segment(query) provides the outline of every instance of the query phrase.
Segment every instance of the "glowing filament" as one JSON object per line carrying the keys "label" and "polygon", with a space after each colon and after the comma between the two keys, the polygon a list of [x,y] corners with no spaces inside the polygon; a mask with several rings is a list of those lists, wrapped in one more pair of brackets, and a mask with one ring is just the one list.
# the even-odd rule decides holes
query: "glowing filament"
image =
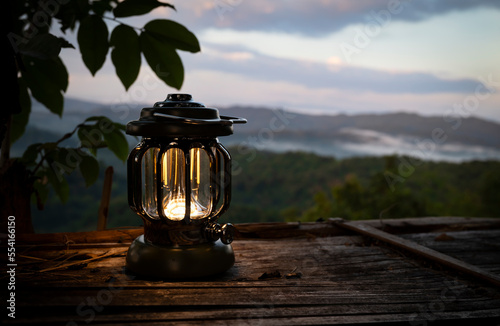
{"label": "glowing filament", "polygon": [[[186,203],[185,198],[179,197],[168,201],[165,210],[165,214],[169,219],[179,221],[177,220],[182,220],[185,216],[185,210],[186,208],[185,203]],[[203,218],[206,214],[206,208],[201,205],[195,200],[191,198],[190,209],[190,218],[194,219]]]}
{"label": "glowing filament", "polygon": [[163,155],[162,162],[163,203],[162,204],[165,215],[168,219],[178,221],[184,219],[186,212],[186,194],[187,196],[186,173],[189,178],[190,196],[190,205],[189,218],[194,219],[200,219],[209,215],[211,208],[211,198],[207,196],[201,189],[202,182],[209,182],[209,169],[208,156],[199,148],[191,148],[189,154],[189,168],[186,172],[186,159],[188,159],[182,150],[178,148],[171,148]]}

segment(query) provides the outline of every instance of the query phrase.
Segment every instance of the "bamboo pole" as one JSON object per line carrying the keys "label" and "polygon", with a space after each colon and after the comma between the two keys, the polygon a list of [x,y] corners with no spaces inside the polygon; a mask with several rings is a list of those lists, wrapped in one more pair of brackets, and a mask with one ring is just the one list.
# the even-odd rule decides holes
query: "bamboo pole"
{"label": "bamboo pole", "polygon": [[111,195],[111,191],[113,174],[113,167],[109,166],[105,171],[105,176],[104,180],[101,200],[100,205],[98,212],[98,216],[97,231],[102,231],[106,229],[107,225],[107,221],[109,210],[109,204]]}

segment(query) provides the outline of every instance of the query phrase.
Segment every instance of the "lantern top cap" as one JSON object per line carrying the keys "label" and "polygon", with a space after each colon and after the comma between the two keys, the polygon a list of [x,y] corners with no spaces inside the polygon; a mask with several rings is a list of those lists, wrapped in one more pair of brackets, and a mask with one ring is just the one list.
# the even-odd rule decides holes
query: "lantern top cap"
{"label": "lantern top cap", "polygon": [[166,101],[190,101],[192,100],[192,96],[191,94],[181,93],[175,93],[173,94],[168,94],[167,97]]}
{"label": "lantern top cap", "polygon": [[[170,107],[199,108],[207,108],[203,103],[193,101],[192,95],[184,93],[172,93],[167,95],[167,97],[164,101],[156,102],[153,107]],[[216,117],[212,111],[213,118]],[[209,108],[210,110],[214,109]],[[184,112],[186,114],[188,113]]]}
{"label": "lantern top cap", "polygon": [[219,111],[215,108],[210,108],[201,103],[193,101],[191,94],[179,93],[168,94],[165,101],[155,103],[153,107],[143,108],[139,120],[132,121],[127,124],[127,134],[146,137],[213,137],[229,135],[233,133],[233,123],[246,123],[246,119],[234,117],[219,115]]}

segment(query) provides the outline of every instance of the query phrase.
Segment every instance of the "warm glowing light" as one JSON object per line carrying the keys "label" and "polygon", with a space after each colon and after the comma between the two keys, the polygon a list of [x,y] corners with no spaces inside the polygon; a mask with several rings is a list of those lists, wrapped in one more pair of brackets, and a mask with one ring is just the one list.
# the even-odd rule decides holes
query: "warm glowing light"
{"label": "warm glowing light", "polygon": [[[169,219],[178,221],[183,219],[185,216],[185,211],[186,207],[185,204],[185,200],[182,196],[169,201],[165,209],[165,214]],[[191,199],[190,212],[190,219],[197,219],[205,217],[206,213],[207,213],[207,209],[201,205],[195,200]]]}
{"label": "warm glowing light", "polygon": [[[157,200],[158,199],[157,188],[157,179],[161,171],[162,188],[161,192],[163,212],[168,219],[176,221],[184,220],[186,212],[186,193],[190,193],[191,201],[189,216],[192,219],[201,219],[210,215],[212,208],[212,198],[206,189],[210,189],[210,165],[209,158],[206,152],[199,148],[194,148],[190,149],[188,158],[180,148],[171,148],[163,154],[161,158],[159,156],[159,149],[151,149],[144,157],[144,186],[145,190],[144,203],[145,210],[153,219],[159,219]],[[158,160],[162,163],[160,169],[156,169]],[[186,160],[189,159],[189,168],[190,169],[186,169]],[[189,184],[186,183],[186,173],[189,177]]]}

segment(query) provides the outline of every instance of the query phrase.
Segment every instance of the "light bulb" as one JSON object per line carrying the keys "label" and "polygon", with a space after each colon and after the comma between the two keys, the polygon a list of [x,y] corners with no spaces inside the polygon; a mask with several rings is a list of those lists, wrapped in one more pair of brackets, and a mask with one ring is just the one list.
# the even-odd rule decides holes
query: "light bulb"
{"label": "light bulb", "polygon": [[[185,216],[185,212],[186,208],[185,204],[186,202],[184,197],[178,195],[178,197],[170,200],[166,206],[164,210],[165,214],[169,219],[179,221],[177,220],[182,220]],[[190,219],[197,219],[202,218],[207,214],[207,209],[200,204],[195,199],[191,198],[190,209]]]}
{"label": "light bulb", "polygon": [[[210,162],[208,154],[203,150],[199,148],[191,148],[189,154],[189,168],[186,170],[186,154],[179,148],[171,148],[159,157],[160,150],[156,148],[151,148],[144,156],[143,167],[144,188],[143,204],[146,212],[152,219],[159,219],[158,204],[158,193],[157,178],[161,172],[161,189],[162,205],[164,214],[169,220],[179,221],[184,219],[186,211],[186,193],[190,193],[191,201],[189,219],[201,219],[209,216],[212,210],[212,198],[210,192]],[[187,184],[186,177],[189,177]],[[161,162],[160,166],[157,162]]]}

